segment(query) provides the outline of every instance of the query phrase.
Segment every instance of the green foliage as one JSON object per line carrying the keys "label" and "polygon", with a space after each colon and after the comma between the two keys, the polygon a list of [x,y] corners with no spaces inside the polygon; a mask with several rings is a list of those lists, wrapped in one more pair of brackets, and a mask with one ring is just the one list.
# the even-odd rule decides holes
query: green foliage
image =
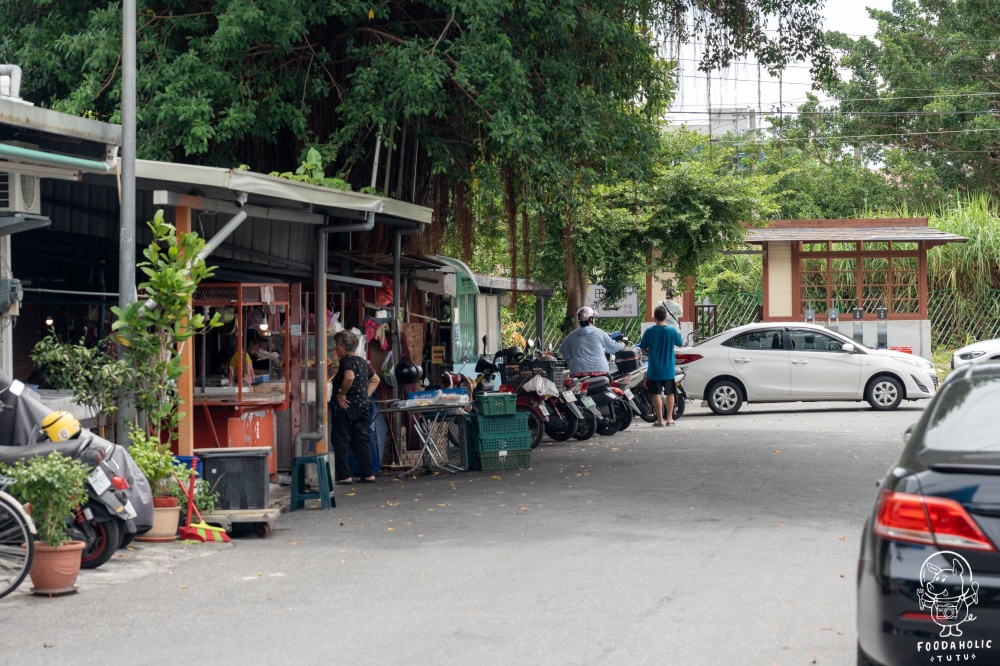
{"label": "green foliage", "polygon": [[53,386],[71,390],[75,401],[91,409],[98,418],[100,435],[113,437],[113,428],[106,433],[105,424],[111,422],[117,412],[117,399],[119,388],[131,378],[131,369],[128,364],[105,353],[100,346],[86,347],[82,339],[79,343],[60,342],[54,331],[50,332],[35,345],[31,353],[31,359],[38,366],[45,369]]}
{"label": "green foliage", "polygon": [[322,156],[319,151],[312,147],[307,150],[306,157],[294,173],[288,172],[280,173],[272,171],[269,175],[330,188],[349,191],[351,187],[349,183],[343,179],[326,177],[323,168]]}
{"label": "green foliage", "polygon": [[13,465],[0,465],[0,472],[15,482],[9,488],[20,502],[31,505],[31,515],[36,527],[38,540],[46,546],[57,547],[68,537],[66,520],[87,501],[86,485],[88,474],[87,468],[81,461],[65,457],[56,451],[44,457],[39,456],[19,461]]}
{"label": "green foliage", "polygon": [[127,359],[132,371],[135,407],[145,416],[146,433],[169,432],[174,439],[181,416],[177,382],[187,367],[181,366],[181,346],[197,333],[220,325],[218,312],[209,321],[202,314],[191,312],[189,304],[200,282],[213,274],[213,269],[197,256],[206,243],[195,232],[177,234],[176,228],[164,220],[162,210],[158,210],[149,225],[154,239],[142,252],[146,260],[136,266],[148,278],[139,285],[139,300],[123,310],[116,306],[111,309],[119,317],[111,327],[120,344],[128,350]]}
{"label": "green foliage", "polygon": [[[171,480],[168,486],[170,495],[178,499],[181,515],[185,516],[187,512],[187,497],[186,493],[190,486],[190,478],[197,473],[186,465],[175,465],[174,470],[177,479],[183,484],[183,488],[175,481]],[[203,514],[213,512],[220,497],[220,493],[212,492],[208,482],[203,479],[197,479],[194,488],[194,497],[195,507]]]}
{"label": "green foliage", "polygon": [[155,496],[171,495],[170,478],[175,469],[174,459],[169,446],[160,442],[158,437],[145,433],[142,428],[129,423],[129,437],[131,441],[129,452],[136,464],[148,481]]}
{"label": "green foliage", "polygon": [[1000,174],[994,157],[1000,126],[996,111],[995,83],[1000,75],[1000,64],[995,57],[996,26],[1000,16],[1000,7],[975,0],[940,2],[936,0],[897,0],[890,11],[868,11],[879,24],[874,38],[853,39],[837,32],[829,35],[830,44],[844,54],[840,64],[851,69],[842,79],[828,78],[823,86],[839,100],[843,121],[839,126],[840,134],[857,137],[867,159],[882,162],[917,193],[925,193],[935,197],[961,191],[989,190],[996,193]]}

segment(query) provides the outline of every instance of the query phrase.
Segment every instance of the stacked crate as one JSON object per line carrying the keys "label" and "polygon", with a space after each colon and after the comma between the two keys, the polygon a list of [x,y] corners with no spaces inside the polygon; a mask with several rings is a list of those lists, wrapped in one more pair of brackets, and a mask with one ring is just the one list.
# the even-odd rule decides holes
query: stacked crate
{"label": "stacked crate", "polygon": [[531,432],[528,426],[528,415],[524,413],[516,413],[516,399],[513,393],[485,393],[477,397],[478,414],[473,414],[469,456],[473,469],[484,470],[497,470],[525,468],[530,466],[531,440]]}

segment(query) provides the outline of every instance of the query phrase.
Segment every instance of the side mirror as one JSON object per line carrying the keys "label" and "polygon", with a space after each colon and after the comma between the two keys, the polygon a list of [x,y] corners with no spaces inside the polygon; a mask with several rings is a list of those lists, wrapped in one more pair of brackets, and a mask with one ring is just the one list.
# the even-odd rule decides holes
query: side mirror
{"label": "side mirror", "polygon": [[483,347],[483,352],[484,356],[487,352],[488,342],[488,336],[484,335],[482,339]]}
{"label": "side mirror", "polygon": [[536,345],[536,343],[534,339],[529,339],[527,342],[528,346],[533,349]]}
{"label": "side mirror", "polygon": [[9,392],[15,396],[21,396],[26,385],[19,380],[14,380],[11,384],[9,388]]}
{"label": "side mirror", "polygon": [[854,353],[856,349],[855,345],[848,343],[844,343],[841,348],[843,352]]}
{"label": "side mirror", "polygon": [[915,424],[910,424],[905,430],[903,434],[903,443],[906,444],[911,436],[913,429],[914,431]]}

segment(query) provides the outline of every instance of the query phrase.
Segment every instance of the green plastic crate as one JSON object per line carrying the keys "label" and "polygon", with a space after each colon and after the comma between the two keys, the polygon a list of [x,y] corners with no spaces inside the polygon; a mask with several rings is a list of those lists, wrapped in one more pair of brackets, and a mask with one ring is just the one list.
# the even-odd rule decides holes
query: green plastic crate
{"label": "green plastic crate", "polygon": [[473,437],[473,449],[474,453],[487,452],[493,452],[503,450],[530,450],[532,437],[529,430],[486,434],[478,434]]}
{"label": "green plastic crate", "polygon": [[480,414],[484,416],[499,416],[514,415],[516,412],[516,398],[514,394],[497,392],[495,393],[484,393],[479,395],[476,400],[480,410]]}
{"label": "green plastic crate", "polygon": [[498,433],[502,433],[524,431],[528,431],[528,414],[523,412],[507,416],[488,416],[475,415],[473,421],[474,433],[484,435]]}
{"label": "green plastic crate", "polygon": [[507,451],[492,451],[476,453],[474,458],[475,462],[475,469],[486,471],[495,470],[518,469],[530,467],[530,448],[529,450]]}

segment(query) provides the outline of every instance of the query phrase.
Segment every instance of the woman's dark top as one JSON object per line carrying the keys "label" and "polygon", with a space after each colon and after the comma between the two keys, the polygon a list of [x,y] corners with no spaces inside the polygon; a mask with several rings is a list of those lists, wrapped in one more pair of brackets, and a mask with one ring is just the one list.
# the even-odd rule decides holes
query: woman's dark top
{"label": "woman's dark top", "polygon": [[344,375],[347,370],[353,371],[354,375],[353,383],[347,388],[346,395],[349,404],[348,411],[351,416],[363,414],[367,412],[369,401],[367,386],[371,376],[370,364],[359,356],[349,355],[340,359],[339,369],[332,382],[332,386],[335,393],[331,398],[331,403],[337,404],[337,393],[342,390]]}

